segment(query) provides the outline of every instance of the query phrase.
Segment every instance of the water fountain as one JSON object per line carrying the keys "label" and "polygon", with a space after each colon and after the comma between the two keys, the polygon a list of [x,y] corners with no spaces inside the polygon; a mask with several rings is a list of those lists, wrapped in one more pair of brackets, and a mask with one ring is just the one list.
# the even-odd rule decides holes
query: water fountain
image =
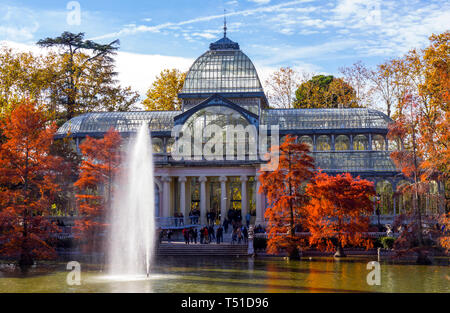
{"label": "water fountain", "polygon": [[113,212],[111,218],[110,251],[109,256],[110,274],[115,276],[122,275],[141,275],[145,272],[149,277],[151,260],[155,241],[155,224],[154,191],[152,145],[148,125],[144,123],[140,128],[136,138],[130,142],[130,146],[127,154],[124,173],[118,181],[114,198]]}

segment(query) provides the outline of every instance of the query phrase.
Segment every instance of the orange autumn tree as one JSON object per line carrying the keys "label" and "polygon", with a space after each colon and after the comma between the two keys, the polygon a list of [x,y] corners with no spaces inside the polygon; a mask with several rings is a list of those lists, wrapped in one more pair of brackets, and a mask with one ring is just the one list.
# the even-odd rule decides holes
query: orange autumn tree
{"label": "orange autumn tree", "polygon": [[50,125],[41,109],[36,107],[33,102],[25,101],[16,106],[9,116],[5,117],[0,125],[3,138],[0,150],[0,254],[16,258],[22,270],[26,270],[37,259],[50,259],[56,256],[55,251],[48,242],[52,231],[56,231],[56,226],[52,225],[45,216],[49,214],[54,193],[59,191],[59,187],[55,182],[61,160],[49,153],[56,127],[54,124]]}
{"label": "orange autumn tree", "polygon": [[306,188],[306,193],[310,198],[310,202],[306,209],[308,213],[307,216],[308,227],[310,232],[309,243],[318,247],[318,248],[330,251],[336,249],[335,257],[344,257],[345,255],[343,248],[349,245],[371,248],[372,244],[370,239],[365,237],[364,233],[368,231],[369,227],[369,216],[373,210],[373,205],[371,198],[375,193],[373,183],[359,178],[354,178],[348,173],[330,176],[325,173],[318,172],[310,184]]}
{"label": "orange autumn tree", "polygon": [[429,175],[428,170],[424,168],[424,155],[423,146],[420,142],[421,134],[421,121],[423,117],[423,110],[417,98],[408,94],[401,103],[402,109],[402,114],[397,117],[396,121],[389,126],[388,138],[392,140],[398,140],[403,143],[404,148],[398,151],[392,151],[391,157],[396,166],[409,181],[409,183],[400,185],[399,192],[410,195],[412,200],[411,202],[412,206],[410,211],[397,217],[394,226],[407,224],[407,228],[403,230],[394,245],[394,249],[400,254],[411,252],[417,253],[417,263],[422,264],[430,264],[431,261],[428,256],[429,252],[434,249],[433,245],[430,241],[425,240],[427,229],[423,226],[436,223],[433,217],[423,213],[426,203],[426,194],[430,187]]}
{"label": "orange autumn tree", "polygon": [[450,213],[446,213],[441,216],[440,221],[441,224],[443,228],[439,238],[439,243],[442,248],[444,248],[447,253],[449,253],[450,251]]}
{"label": "orange autumn tree", "polygon": [[88,251],[98,251],[101,247],[102,242],[98,239],[105,229],[106,223],[105,217],[107,213],[111,208],[114,179],[118,172],[121,161],[121,155],[120,151],[121,137],[119,133],[111,128],[102,139],[96,139],[88,136],[80,147],[82,153],[84,158],[81,164],[79,178],[74,184],[79,193],[76,195],[79,213],[81,217],[76,223],[76,230],[77,238],[81,239],[84,246]]}
{"label": "orange autumn tree", "polygon": [[[271,154],[275,154],[279,150],[278,167],[272,171],[262,171],[259,178],[261,185],[259,192],[264,192],[267,198],[269,205],[266,211],[265,216],[268,221],[268,253],[278,253],[283,250],[288,252],[290,258],[298,258],[300,249],[305,246],[305,238],[296,236],[295,232],[296,226],[302,226],[305,222],[304,218],[305,214],[304,208],[308,198],[304,191],[304,187],[309,179],[313,176],[314,162],[313,158],[309,154],[309,147],[303,143],[295,143],[295,137],[287,136],[285,140],[280,146],[275,146],[271,147]],[[277,162],[277,158],[272,158],[270,163]],[[269,167],[274,168],[277,164],[269,164]]]}

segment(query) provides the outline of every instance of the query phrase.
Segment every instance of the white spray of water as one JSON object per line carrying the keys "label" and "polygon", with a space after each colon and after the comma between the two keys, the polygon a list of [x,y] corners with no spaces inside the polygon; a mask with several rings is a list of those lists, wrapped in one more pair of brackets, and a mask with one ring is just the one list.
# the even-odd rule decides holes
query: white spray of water
{"label": "white spray of water", "polygon": [[113,210],[111,218],[110,251],[110,271],[112,275],[139,275],[146,271],[147,277],[150,271],[151,257],[153,253],[155,232],[154,174],[151,139],[147,123],[144,123],[139,130],[136,139],[131,143],[127,157],[124,174],[118,182],[115,193]]}

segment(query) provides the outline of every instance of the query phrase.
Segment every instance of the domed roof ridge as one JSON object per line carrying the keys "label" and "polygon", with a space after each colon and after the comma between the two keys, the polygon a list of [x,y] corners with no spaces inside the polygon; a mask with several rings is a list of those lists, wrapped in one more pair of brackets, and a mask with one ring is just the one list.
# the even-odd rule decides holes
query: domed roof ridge
{"label": "domed roof ridge", "polygon": [[210,44],[210,50],[239,50],[240,48],[239,44],[238,43],[231,40],[225,35],[224,36],[224,37],[215,42]]}

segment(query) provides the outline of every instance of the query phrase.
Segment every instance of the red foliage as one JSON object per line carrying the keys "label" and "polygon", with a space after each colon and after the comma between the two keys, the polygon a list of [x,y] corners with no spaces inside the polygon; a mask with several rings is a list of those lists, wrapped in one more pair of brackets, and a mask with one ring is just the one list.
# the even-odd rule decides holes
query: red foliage
{"label": "red foliage", "polygon": [[[295,235],[295,227],[302,226],[305,221],[305,212],[304,208],[309,198],[305,195],[304,188],[305,184],[313,175],[314,163],[313,159],[309,154],[309,149],[307,145],[295,143],[295,137],[287,136],[285,142],[279,146],[275,146],[270,149],[272,153],[279,149],[279,162],[276,170],[263,172],[259,177],[261,184],[260,192],[265,192],[269,205],[264,216],[268,219],[268,253],[278,253],[282,250],[286,250],[291,256],[295,256],[300,248],[305,247],[305,239]],[[275,162],[273,158],[271,162]]]}
{"label": "red foliage", "polygon": [[440,223],[442,224],[443,230],[439,239],[440,244],[446,251],[448,254],[450,251],[450,213],[446,213],[448,214],[444,214],[441,216]]}
{"label": "red foliage", "polygon": [[95,139],[88,136],[80,147],[81,151],[84,157],[80,167],[80,173],[79,178],[74,184],[80,193],[76,195],[79,213],[81,217],[76,223],[76,234],[79,239],[83,239],[86,248],[90,251],[98,251],[102,240],[97,240],[107,225],[105,218],[106,213],[110,209],[112,196],[114,179],[119,170],[121,162],[121,155],[120,151],[121,137],[119,133],[111,128],[102,139]]}
{"label": "red foliage", "polygon": [[320,249],[333,250],[336,245],[332,240],[337,240],[337,246],[344,247],[348,245],[362,246],[368,248],[372,247],[371,239],[364,237],[363,233],[368,231],[369,227],[369,219],[367,216],[371,214],[373,209],[373,204],[371,198],[375,193],[373,183],[359,178],[354,179],[349,173],[334,176],[330,176],[324,173],[318,172],[312,181],[306,188],[307,195],[311,198],[310,202],[307,207],[307,220],[310,233],[309,242],[311,245],[315,245]]}
{"label": "red foliage", "polygon": [[49,212],[54,194],[60,189],[55,182],[58,171],[61,165],[59,157],[52,156],[49,152],[57,125],[49,125],[43,111],[32,103],[27,101],[20,104],[12,111],[11,115],[3,120],[0,127],[4,137],[0,150],[0,220],[0,253],[12,257],[20,258],[19,263],[25,266],[31,265],[34,259],[47,259],[55,257],[55,251],[48,243],[50,233],[57,230],[44,216]]}

